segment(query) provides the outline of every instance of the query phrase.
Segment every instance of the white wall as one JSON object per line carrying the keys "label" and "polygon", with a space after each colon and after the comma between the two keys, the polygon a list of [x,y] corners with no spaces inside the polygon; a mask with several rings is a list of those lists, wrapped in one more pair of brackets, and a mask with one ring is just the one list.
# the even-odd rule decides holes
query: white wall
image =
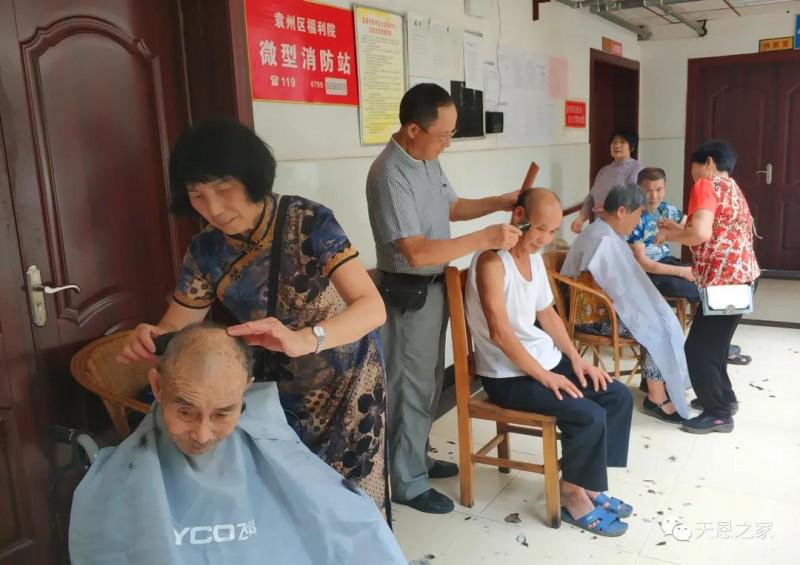
{"label": "white wall", "polygon": [[[362,261],[368,268],[375,266],[375,251],[366,211],[365,182],[368,169],[381,148],[360,146],[357,107],[254,102],[255,129],[272,147],[279,162],[275,190],[280,193],[298,194],[330,206],[361,254]],[[531,0],[503,0],[495,1],[492,18],[482,19],[464,15],[464,0],[361,0],[366,4],[403,13],[412,12],[447,20],[484,34],[484,59],[496,61],[498,31],[503,28],[499,39],[501,47],[525,50],[532,54],[553,55],[568,59],[568,97],[589,100],[589,48],[600,49],[602,36],[608,36],[623,42],[624,56],[639,59],[640,44],[632,33],[588,14],[585,10],[579,12],[556,3],[542,5],[540,21],[533,22]],[[461,197],[478,197],[505,192],[519,187],[531,161],[535,160],[542,167],[536,184],[551,187],[561,196],[564,205],[572,205],[581,200],[588,189],[589,163],[588,129],[568,130],[563,129],[563,104],[557,104],[555,144],[547,146],[510,147],[501,135],[490,135],[480,140],[456,140],[440,159],[449,178]],[[506,218],[502,214],[494,217],[453,225],[453,232],[457,235]],[[349,0],[333,0],[328,3],[344,7],[352,5]]]}
{"label": "white wall", "polygon": [[694,58],[732,55],[758,52],[758,39],[793,35],[795,14],[800,13],[800,1],[780,4],[780,12],[710,20],[707,25],[708,33],[706,37],[686,36],[692,33],[683,25],[670,26],[658,36],[673,35],[674,39],[652,40],[641,43],[640,98],[640,159],[647,164],[664,168],[668,176],[668,200],[678,205],[682,204],[683,187],[688,60]]}

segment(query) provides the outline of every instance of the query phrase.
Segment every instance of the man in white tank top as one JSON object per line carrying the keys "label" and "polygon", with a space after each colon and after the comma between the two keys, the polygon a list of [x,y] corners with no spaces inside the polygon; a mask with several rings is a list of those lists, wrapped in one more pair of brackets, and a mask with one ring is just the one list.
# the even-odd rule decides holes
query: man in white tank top
{"label": "man in white tank top", "polygon": [[624,534],[628,526],[621,519],[632,515],[632,506],[607,495],[607,467],[626,467],[632,410],[632,397],[627,388],[581,358],[554,308],[546,272],[539,250],[551,242],[562,221],[561,204],[552,192],[544,189],[532,189],[522,193],[512,216],[512,223],[521,227],[525,233],[510,251],[487,251],[477,254],[472,261],[466,288],[466,315],[475,346],[476,370],[492,402],[506,408],[536,412],[557,417],[562,443],[562,470],[561,491],[563,520],[599,535],[616,536]]}

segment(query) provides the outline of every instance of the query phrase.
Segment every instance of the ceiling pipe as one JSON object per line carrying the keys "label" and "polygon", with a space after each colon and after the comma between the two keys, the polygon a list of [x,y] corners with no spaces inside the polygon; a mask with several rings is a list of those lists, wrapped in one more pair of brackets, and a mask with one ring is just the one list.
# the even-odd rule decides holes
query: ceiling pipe
{"label": "ceiling pipe", "polygon": [[608,12],[607,8],[601,6],[598,1],[598,4],[590,7],[590,12],[606,20],[636,33],[640,40],[649,40],[653,33],[645,26],[638,26]]}
{"label": "ceiling pipe", "polygon": [[657,0],[605,0],[604,4],[608,6],[611,11],[615,11],[652,6],[664,5],[662,6],[687,3],[692,2],[696,2],[699,0],[664,0],[660,2]]}
{"label": "ceiling pipe", "polygon": [[[670,6],[664,5],[659,1],[658,8],[666,15],[672,17],[690,28],[697,33],[699,37],[704,37],[708,33],[705,27],[698,22],[690,20],[683,15],[674,11]],[[644,7],[648,5],[648,0],[643,0]]]}
{"label": "ceiling pipe", "polygon": [[[590,12],[606,20],[637,34],[638,38],[642,40],[647,40],[652,36],[652,32],[645,26],[637,26],[621,18],[608,13],[607,9],[601,9],[601,4],[598,0],[596,4],[590,7]],[[556,0],[558,2],[571,8],[576,9],[582,8],[584,4],[588,4],[588,1]],[[647,0],[637,0],[637,7],[641,7],[641,2]]]}

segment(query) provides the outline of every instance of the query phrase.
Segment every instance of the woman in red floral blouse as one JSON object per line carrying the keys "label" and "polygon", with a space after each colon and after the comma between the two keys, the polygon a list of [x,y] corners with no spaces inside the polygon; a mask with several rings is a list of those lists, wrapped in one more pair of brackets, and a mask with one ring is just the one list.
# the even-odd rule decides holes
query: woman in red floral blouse
{"label": "woman in red floral blouse", "polygon": [[[754,223],[748,204],[740,188],[730,174],[736,162],[735,150],[723,140],[710,140],[699,146],[691,156],[691,172],[694,183],[691,191],[687,213],[689,220],[685,228],[670,220],[660,222],[658,239],[676,242],[690,247],[693,258],[693,274],[700,289],[717,285],[752,284],[761,275],[753,247]],[[701,309],[695,318],[685,344],[686,357],[691,380],[697,398],[691,405],[702,410],[701,415],[686,421],[681,429],[692,433],[729,432],[733,430],[733,415],[738,409],[738,403],[727,372],[728,347],[742,315],[704,316]]]}

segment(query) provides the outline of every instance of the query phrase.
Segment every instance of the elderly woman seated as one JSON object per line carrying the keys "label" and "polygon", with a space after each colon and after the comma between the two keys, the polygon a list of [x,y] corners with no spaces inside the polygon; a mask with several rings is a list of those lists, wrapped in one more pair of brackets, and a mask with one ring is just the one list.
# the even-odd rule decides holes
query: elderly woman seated
{"label": "elderly woman seated", "polygon": [[[643,373],[647,381],[648,392],[643,404],[645,412],[668,422],[679,423],[689,416],[685,393],[689,380],[683,346],[683,333],[674,313],[638,263],[624,239],[639,222],[645,202],[644,193],[636,184],[614,187],[607,196],[598,219],[579,235],[568,252],[561,273],[572,278],[578,278],[582,272],[588,271],[596,283],[613,301],[620,324],[620,334],[637,340],[643,347]],[[611,320],[603,319],[580,329],[608,336],[611,331]]]}
{"label": "elderly woman seated", "polygon": [[183,329],[171,341],[149,378],[157,402],[136,430],[116,448],[103,449],[74,494],[69,537],[70,560],[74,565],[140,563],[161,563],[193,565],[201,563],[284,563],[289,564],[406,563],[389,527],[371,498],[309,451],[286,422],[275,383],[252,384],[250,355],[242,340],[228,336],[224,328],[197,324]]}

